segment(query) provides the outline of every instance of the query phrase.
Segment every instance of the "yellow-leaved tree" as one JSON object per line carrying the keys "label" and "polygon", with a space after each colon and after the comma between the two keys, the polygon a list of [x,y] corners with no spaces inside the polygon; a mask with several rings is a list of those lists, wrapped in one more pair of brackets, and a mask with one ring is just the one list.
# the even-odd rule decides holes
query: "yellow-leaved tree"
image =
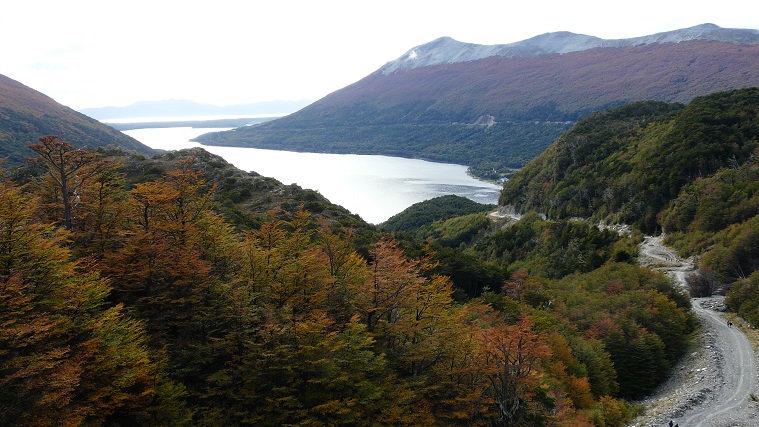
{"label": "yellow-leaved tree", "polygon": [[109,305],[106,300],[110,290],[110,284],[86,263],[70,261],[70,251],[64,247],[65,232],[50,225],[34,222],[34,211],[38,208],[37,199],[25,194],[10,181],[1,181],[0,189],[0,418],[5,425],[48,426],[62,426],[105,423],[107,419],[116,422],[147,422],[157,370],[146,346],[142,325],[125,316],[121,305]]}

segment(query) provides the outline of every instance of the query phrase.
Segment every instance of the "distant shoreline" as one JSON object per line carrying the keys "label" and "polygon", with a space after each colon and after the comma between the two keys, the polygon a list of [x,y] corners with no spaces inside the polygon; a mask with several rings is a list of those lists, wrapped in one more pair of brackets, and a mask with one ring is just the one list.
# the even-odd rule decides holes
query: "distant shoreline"
{"label": "distant shoreline", "polygon": [[120,131],[148,128],[169,128],[180,127],[203,128],[234,128],[258,124],[276,119],[282,116],[277,115],[272,117],[244,117],[234,118],[212,119],[208,120],[204,119],[163,121],[155,121],[115,122],[104,120],[102,122]]}

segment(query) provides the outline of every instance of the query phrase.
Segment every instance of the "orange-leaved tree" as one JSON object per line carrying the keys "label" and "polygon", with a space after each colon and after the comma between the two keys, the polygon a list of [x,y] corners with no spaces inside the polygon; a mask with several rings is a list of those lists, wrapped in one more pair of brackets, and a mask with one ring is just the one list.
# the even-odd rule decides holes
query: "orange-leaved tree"
{"label": "orange-leaved tree", "polygon": [[150,320],[149,325],[154,332],[161,331],[159,335],[185,321],[208,284],[211,265],[204,257],[204,226],[218,225],[220,232],[229,233],[229,229],[223,228],[223,223],[202,220],[213,215],[210,209],[212,190],[204,189],[204,182],[197,171],[193,170],[189,162],[183,162],[159,180],[137,184],[131,191],[131,205],[125,230],[128,237],[117,251],[107,255],[102,263],[105,272],[114,279],[117,299]]}
{"label": "orange-leaved tree", "polygon": [[33,221],[36,200],[24,194],[12,183],[3,180],[0,184],[0,329],[0,417],[5,425],[64,425],[101,424],[114,417],[134,423],[144,422],[154,392],[153,383],[157,369],[145,344],[145,337],[140,324],[124,316],[121,305],[110,306],[105,302],[110,290],[109,284],[87,265],[70,261],[70,253],[63,245],[65,234],[48,225]]}
{"label": "orange-leaved tree", "polygon": [[230,280],[237,257],[237,242],[231,228],[210,209],[214,187],[207,185],[190,160],[178,164],[176,169],[169,171],[157,180],[136,184],[130,192],[129,208],[123,230],[124,238],[118,249],[105,255],[100,263],[104,274],[113,281],[114,290],[112,299],[123,304],[128,310],[145,323],[152,347],[157,351],[165,352],[167,372],[170,379],[186,387],[190,396],[197,399],[207,387],[206,378],[212,366],[225,363],[225,352],[223,338],[230,319],[227,289],[221,280]]}
{"label": "orange-leaved tree", "polygon": [[48,177],[52,180],[51,193],[57,198],[61,208],[61,222],[65,229],[72,229],[73,212],[80,202],[80,193],[89,180],[109,169],[114,167],[112,162],[99,159],[99,154],[76,148],[68,142],[58,140],[58,136],[46,136],[39,138],[40,143],[28,146],[38,154],[29,161],[42,166],[47,172]]}
{"label": "orange-leaved tree", "polygon": [[541,412],[533,398],[541,383],[541,362],[550,355],[550,347],[546,344],[542,335],[534,330],[531,320],[528,316],[523,316],[516,325],[503,324],[494,326],[484,331],[483,340],[487,355],[488,380],[490,384],[489,391],[499,411],[498,415],[495,419],[496,424],[506,426],[516,425]]}
{"label": "orange-leaved tree", "polygon": [[[363,323],[340,310],[339,295],[335,287],[355,282],[366,268],[361,259],[339,241],[331,231],[315,229],[308,212],[300,211],[291,214],[274,209],[258,230],[246,232],[241,243],[241,270],[229,287],[230,304],[233,323],[225,340],[232,359],[211,377],[216,396],[212,410],[203,412],[208,423],[227,424],[247,423],[264,426],[295,425],[369,425],[414,418],[408,409],[394,412],[394,400],[407,396],[403,387],[394,382],[384,356],[374,351],[374,341]],[[348,318],[337,326],[332,314],[341,319]]]}
{"label": "orange-leaved tree", "polygon": [[487,425],[492,414],[493,398],[486,392],[488,371],[485,367],[490,361],[480,338],[496,316],[489,308],[475,303],[461,307],[453,302],[452,285],[447,277],[428,273],[435,267],[428,256],[417,259],[408,259],[396,241],[387,236],[373,246],[370,252],[369,275],[363,283],[353,283],[350,287],[350,300],[356,313],[376,340],[375,351],[387,355],[388,363],[411,392],[406,405],[413,407],[418,416],[417,423],[429,422],[435,425]]}

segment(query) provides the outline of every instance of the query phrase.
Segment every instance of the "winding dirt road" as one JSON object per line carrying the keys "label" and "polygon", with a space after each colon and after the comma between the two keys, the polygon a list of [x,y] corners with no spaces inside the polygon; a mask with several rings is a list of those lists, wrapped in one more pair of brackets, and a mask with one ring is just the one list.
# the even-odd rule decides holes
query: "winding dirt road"
{"label": "winding dirt road", "polygon": [[748,425],[755,426],[758,420],[754,419],[740,421],[734,412],[741,410],[742,406],[751,400],[751,394],[757,385],[756,363],[752,346],[744,334],[736,327],[728,327],[725,321],[717,312],[703,307],[700,300],[694,300],[693,309],[703,323],[710,323],[716,335],[715,340],[716,350],[721,356],[719,366],[722,382],[716,384],[712,392],[711,399],[686,411],[679,423],[681,427],[688,426],[729,426]]}
{"label": "winding dirt road", "polygon": [[[754,351],[749,341],[737,326],[729,327],[720,312],[714,309],[724,309],[724,303],[721,297],[692,299],[693,310],[701,322],[700,346],[687,356],[674,368],[673,376],[650,398],[642,402],[646,409],[646,415],[635,420],[634,426],[667,426],[671,419],[681,427],[700,427],[759,426],[759,404],[756,400],[757,386],[757,364]],[[641,246],[639,259],[642,265],[663,271],[675,279],[685,288],[685,275],[694,269],[691,262],[679,259],[674,251],[662,245],[660,237],[647,237]]]}

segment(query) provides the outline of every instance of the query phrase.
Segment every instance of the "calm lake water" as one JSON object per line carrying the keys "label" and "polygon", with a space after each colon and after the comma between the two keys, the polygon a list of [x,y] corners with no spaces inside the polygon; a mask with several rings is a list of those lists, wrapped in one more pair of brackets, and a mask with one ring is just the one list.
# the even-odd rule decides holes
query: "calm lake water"
{"label": "calm lake water", "polygon": [[203,146],[188,140],[204,133],[218,131],[223,129],[183,128],[154,128],[129,130],[124,132],[152,148],[170,150],[199,147],[222,157],[228,162],[245,171],[254,171],[264,176],[275,178],[286,185],[294,183],[304,188],[316,190],[332,202],[342,206],[371,223],[379,224],[415,203],[444,195],[453,194],[463,196],[480,203],[497,204],[500,186],[475,179],[466,174],[466,166],[384,156],[301,153],[247,148]]}

